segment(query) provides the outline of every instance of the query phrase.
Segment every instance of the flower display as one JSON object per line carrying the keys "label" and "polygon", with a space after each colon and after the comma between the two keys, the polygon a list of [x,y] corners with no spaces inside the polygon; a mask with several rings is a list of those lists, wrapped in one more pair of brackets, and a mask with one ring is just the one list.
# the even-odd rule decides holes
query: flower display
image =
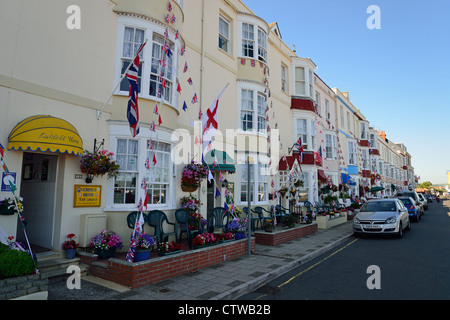
{"label": "flower display", "polygon": [[122,242],[119,236],[115,233],[111,231],[105,230],[104,229],[101,233],[93,237],[90,241],[89,245],[94,248],[97,249],[107,249],[114,248],[114,247],[118,249],[122,248],[123,246]]}
{"label": "flower display", "polygon": [[114,154],[106,150],[99,151],[94,153],[85,150],[83,155],[80,160],[81,164],[80,166],[81,172],[87,174],[96,176],[98,175],[103,176],[104,174],[108,174],[108,177],[115,177],[119,172],[119,165],[113,159]]}
{"label": "flower display", "polygon": [[191,194],[188,196],[186,196],[182,197],[180,201],[181,207],[187,210],[189,214],[192,214],[198,211],[200,208],[201,203],[198,201],[196,197]]}
{"label": "flower display", "polygon": [[249,219],[246,219],[234,218],[228,225],[227,227],[228,231],[233,232],[245,232],[248,220]]}
{"label": "flower display", "polygon": [[227,233],[223,233],[218,236],[218,240],[220,241],[224,241],[231,240],[235,239],[235,237],[233,233],[229,232]]}
{"label": "flower display", "polygon": [[136,238],[136,249],[142,249],[146,250],[151,249],[155,242],[154,238],[147,234],[143,233],[140,233]]}
{"label": "flower display", "polygon": [[18,211],[19,213],[23,212],[23,203],[22,205],[23,198],[18,198],[17,204],[17,208],[14,199],[15,198],[7,197],[3,197],[5,198],[0,198],[0,207],[3,207],[9,210],[15,210],[16,212]]}
{"label": "flower display", "polygon": [[62,249],[65,250],[71,249],[75,249],[79,247],[79,243],[77,242],[76,242],[75,238],[76,238],[75,234],[72,233],[67,235],[68,240],[64,241],[62,245]]}
{"label": "flower display", "polygon": [[200,234],[195,237],[194,236],[193,242],[192,242],[194,246],[201,246],[209,244],[217,243],[219,239],[213,233],[209,233],[205,232],[205,233]]}
{"label": "flower display", "polygon": [[200,214],[196,213],[192,213],[188,219],[188,226],[189,230],[196,230],[205,229],[208,223],[206,219]]}
{"label": "flower display", "polygon": [[201,164],[197,164],[192,161],[191,164],[185,166],[182,174],[181,181],[181,186],[187,188],[194,190],[198,188],[200,180],[206,178],[208,175],[208,167],[205,165]]}
{"label": "flower display", "polygon": [[168,253],[182,250],[183,249],[183,245],[174,241],[170,242],[164,242],[160,244],[159,251],[161,253]]}

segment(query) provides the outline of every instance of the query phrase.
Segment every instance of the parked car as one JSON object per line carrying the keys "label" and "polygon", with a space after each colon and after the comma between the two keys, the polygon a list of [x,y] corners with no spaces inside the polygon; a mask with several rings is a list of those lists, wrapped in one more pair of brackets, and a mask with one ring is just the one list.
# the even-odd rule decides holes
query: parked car
{"label": "parked car", "polygon": [[429,194],[424,194],[424,196],[427,200],[428,203],[432,203],[432,196]]}
{"label": "parked car", "polygon": [[402,191],[398,193],[397,192],[397,197],[409,197],[413,198],[416,203],[416,206],[419,206],[419,210],[421,215],[425,214],[424,213],[424,210],[423,205],[419,198],[418,193],[413,190],[411,191]]}
{"label": "parked car", "polygon": [[401,201],[408,210],[410,220],[416,221],[419,222],[421,218],[421,216],[419,210],[419,209],[415,204],[414,200],[410,197],[399,197],[398,199]]}
{"label": "parked car", "polygon": [[407,208],[403,204],[398,198],[389,198],[387,199],[376,199],[370,200],[363,205],[360,210],[355,216],[353,220],[353,229],[356,236],[364,234],[375,234],[382,235],[394,234],[401,238],[403,235],[403,229],[410,230],[411,225]]}
{"label": "parked car", "polygon": [[419,198],[422,203],[424,210],[428,210],[428,202],[422,193],[418,193]]}

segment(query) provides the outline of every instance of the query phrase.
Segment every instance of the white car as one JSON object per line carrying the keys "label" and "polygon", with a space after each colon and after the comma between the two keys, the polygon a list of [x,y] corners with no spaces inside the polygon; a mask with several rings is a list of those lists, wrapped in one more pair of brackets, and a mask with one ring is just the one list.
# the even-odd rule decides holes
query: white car
{"label": "white car", "polygon": [[395,198],[389,199],[376,199],[370,200],[364,204],[356,215],[353,220],[353,229],[356,236],[363,234],[377,234],[381,235],[394,234],[401,238],[403,235],[403,230],[410,230],[411,226],[408,210],[399,199]]}

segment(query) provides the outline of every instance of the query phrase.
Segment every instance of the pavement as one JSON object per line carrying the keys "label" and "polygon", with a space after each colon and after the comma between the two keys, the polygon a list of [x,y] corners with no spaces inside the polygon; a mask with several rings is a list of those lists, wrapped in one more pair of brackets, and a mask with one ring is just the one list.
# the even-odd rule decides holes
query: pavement
{"label": "pavement", "polygon": [[320,229],[315,233],[277,246],[256,245],[254,253],[190,273],[132,290],[126,287],[88,275],[81,277],[81,284],[80,289],[68,289],[66,283],[67,276],[62,278],[50,280],[48,288],[48,300],[234,300],[245,294],[253,291],[283,274],[317,257],[341,244],[353,236],[352,222],[348,222],[326,230]]}

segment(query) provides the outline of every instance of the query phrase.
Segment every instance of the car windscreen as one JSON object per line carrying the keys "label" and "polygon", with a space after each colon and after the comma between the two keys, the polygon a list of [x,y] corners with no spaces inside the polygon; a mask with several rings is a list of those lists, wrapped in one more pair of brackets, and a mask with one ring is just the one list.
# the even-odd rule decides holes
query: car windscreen
{"label": "car windscreen", "polygon": [[394,201],[371,201],[366,203],[361,207],[360,211],[363,212],[388,211],[394,211],[396,210],[396,206]]}
{"label": "car windscreen", "polygon": [[412,193],[403,193],[399,194],[399,196],[410,197],[416,200],[415,201],[419,200],[418,199],[418,196],[415,195],[417,194],[410,192]]}
{"label": "car windscreen", "polygon": [[410,199],[409,199],[403,198],[405,199],[398,199],[402,201],[404,205],[412,205],[412,203]]}

